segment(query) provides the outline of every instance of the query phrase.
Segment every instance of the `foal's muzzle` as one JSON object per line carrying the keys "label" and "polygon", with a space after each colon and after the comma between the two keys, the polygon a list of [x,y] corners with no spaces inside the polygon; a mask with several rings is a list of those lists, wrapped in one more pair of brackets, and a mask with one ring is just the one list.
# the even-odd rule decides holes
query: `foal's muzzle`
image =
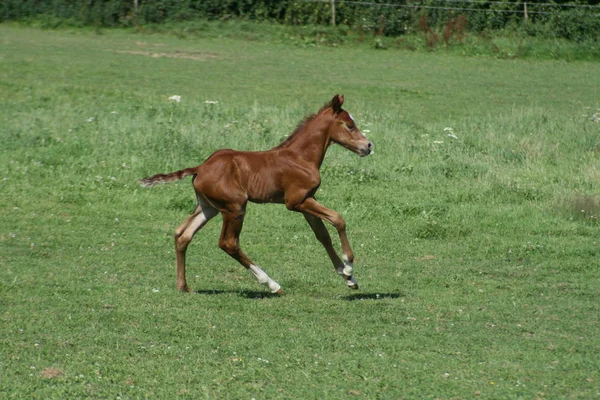
{"label": "foal's muzzle", "polygon": [[363,157],[367,156],[372,153],[373,147],[373,143],[369,141],[367,144],[366,148],[361,148],[359,152],[359,154],[362,158]]}

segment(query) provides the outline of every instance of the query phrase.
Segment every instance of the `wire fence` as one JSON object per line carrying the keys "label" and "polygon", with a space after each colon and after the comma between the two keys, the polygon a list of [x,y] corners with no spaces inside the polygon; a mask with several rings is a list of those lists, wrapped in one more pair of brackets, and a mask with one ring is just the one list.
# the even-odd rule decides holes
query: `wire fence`
{"label": "wire fence", "polygon": [[396,36],[427,28],[444,29],[450,24],[455,23],[460,18],[461,29],[467,29],[472,32],[498,31],[508,29],[513,30],[517,29],[529,35],[562,38],[575,41],[600,40],[600,0],[589,0],[588,4],[574,3],[558,3],[521,0],[512,1],[490,0],[361,0],[298,0],[296,4],[313,5],[320,8],[322,13],[328,14],[327,9],[330,9],[330,24],[334,26],[338,23],[389,36]]}
{"label": "wire fence", "polygon": [[[369,7],[390,8],[418,9],[429,10],[443,10],[491,13],[520,14],[524,16],[531,14],[548,15],[561,10],[572,9],[579,9],[592,10],[597,12],[596,16],[600,17],[600,5],[580,4],[570,4],[547,3],[529,2],[525,1],[521,2],[491,1],[469,0],[436,0],[435,3],[449,3],[449,6],[432,5],[432,2],[420,1],[407,1],[403,4],[399,3],[381,3],[365,1],[339,0],[300,0],[309,3],[330,3],[332,8],[332,13],[335,13],[335,6],[348,5]],[[472,7],[450,6],[452,3],[457,4],[468,4]],[[511,8],[485,8],[490,6],[509,7]]]}
{"label": "wire fence", "polygon": [[[310,15],[321,15],[321,24],[331,15],[330,25],[340,24],[386,36],[397,36],[417,31],[448,29],[448,24],[459,24],[461,29],[476,33],[507,30],[514,31],[518,30],[528,35],[567,39],[577,41],[600,41],[600,0],[589,0],[588,4],[576,3],[554,3],[546,1],[524,0],[504,1],[496,0],[334,0],[296,0],[294,3],[307,12],[313,11]],[[314,12],[314,8],[319,8],[319,13]]]}

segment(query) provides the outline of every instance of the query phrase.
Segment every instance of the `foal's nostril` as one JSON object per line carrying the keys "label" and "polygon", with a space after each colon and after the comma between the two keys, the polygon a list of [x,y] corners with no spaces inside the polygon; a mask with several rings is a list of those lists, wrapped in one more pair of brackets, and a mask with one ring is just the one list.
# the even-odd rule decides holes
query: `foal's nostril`
{"label": "foal's nostril", "polygon": [[367,147],[369,148],[367,149],[372,149],[373,145],[373,143],[371,142],[369,142]]}

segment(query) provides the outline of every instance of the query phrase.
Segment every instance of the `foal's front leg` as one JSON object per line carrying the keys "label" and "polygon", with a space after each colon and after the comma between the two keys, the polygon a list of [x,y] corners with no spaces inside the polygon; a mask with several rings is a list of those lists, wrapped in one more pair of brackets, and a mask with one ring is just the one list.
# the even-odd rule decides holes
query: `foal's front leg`
{"label": "foal's front leg", "polygon": [[343,274],[344,264],[338,255],[333,246],[331,238],[322,220],[315,216],[307,213],[302,213],[314,233],[317,239],[323,246],[332,262],[335,269],[338,274]]}
{"label": "foal's front leg", "polygon": [[[313,230],[318,240],[322,243],[331,259],[337,272],[344,277],[349,287],[353,289],[359,289],[358,285],[353,276],[353,267],[354,255],[349,243],[346,233],[346,224],[342,216],[335,211],[329,209],[319,203],[313,198],[308,198],[294,208],[303,213],[307,221]],[[343,264],[340,260],[332,246],[331,239],[322,221],[322,219],[332,224],[338,232],[341,243]]]}

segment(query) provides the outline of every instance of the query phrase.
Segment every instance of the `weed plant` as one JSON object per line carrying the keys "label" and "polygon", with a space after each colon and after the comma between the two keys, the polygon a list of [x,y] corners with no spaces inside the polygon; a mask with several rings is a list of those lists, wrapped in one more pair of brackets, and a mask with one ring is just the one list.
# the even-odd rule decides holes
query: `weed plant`
{"label": "weed plant", "polygon": [[[379,51],[369,46],[310,47],[226,37],[183,36],[112,31],[49,31],[0,24],[0,398],[322,398],[333,399],[362,398],[596,398],[600,396],[599,263],[600,168],[599,71],[597,63],[513,60],[459,56],[452,52]],[[346,107],[375,145],[375,154],[365,159],[333,146],[324,161],[319,201],[344,214],[356,256],[356,275],[362,290],[349,293],[301,216],[278,205],[250,205],[241,239],[244,250],[287,290],[283,297],[273,297],[216,245],[220,229],[218,217],[199,233],[189,249],[189,284],[199,292],[190,296],[175,291],[173,231],[195,207],[189,180],[145,190],[136,183],[140,177],[197,165],[219,148],[256,150],[276,147],[306,114],[314,112],[335,93],[346,95]]]}

